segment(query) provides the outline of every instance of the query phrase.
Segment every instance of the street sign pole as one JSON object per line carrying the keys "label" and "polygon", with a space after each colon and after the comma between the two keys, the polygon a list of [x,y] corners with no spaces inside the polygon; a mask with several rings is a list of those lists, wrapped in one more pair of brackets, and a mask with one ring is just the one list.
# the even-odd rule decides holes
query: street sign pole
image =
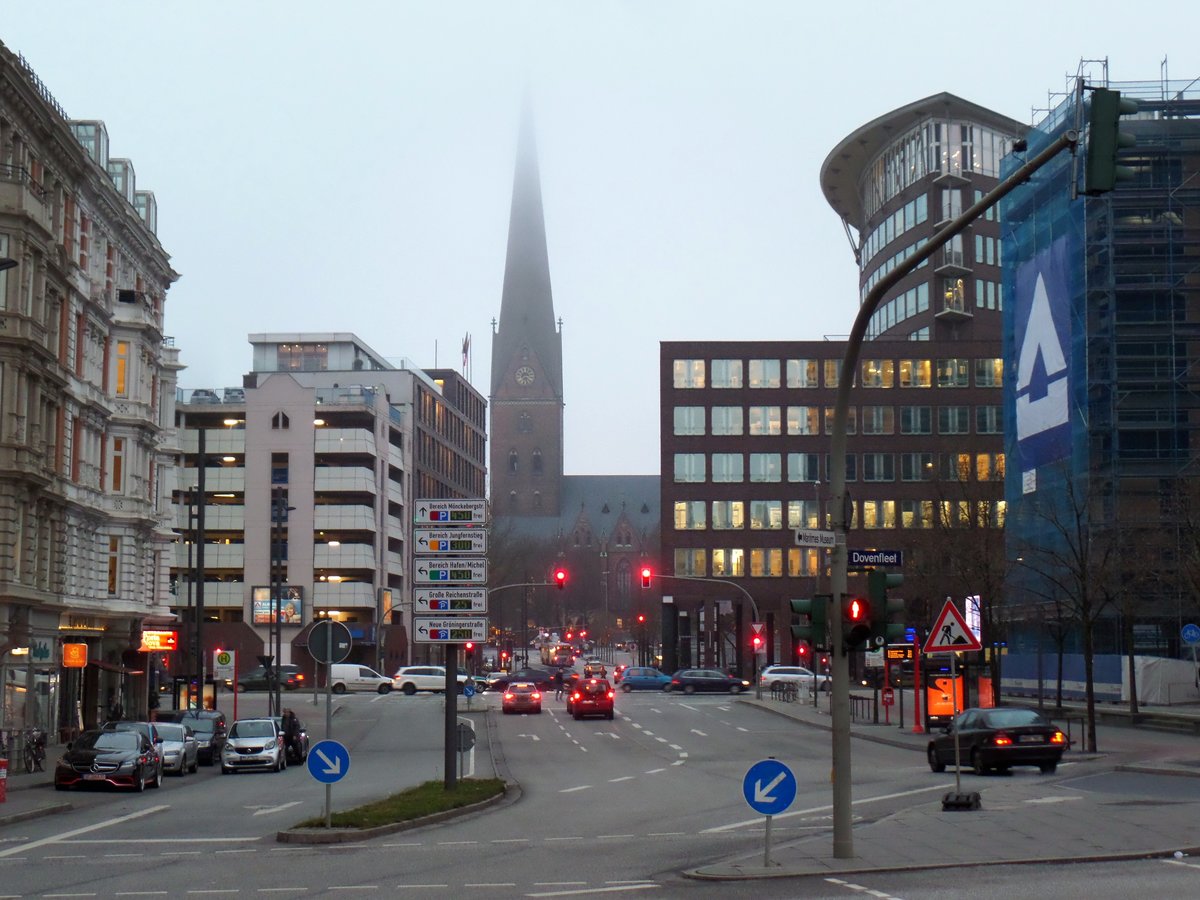
{"label": "street sign pole", "polygon": [[[331,626],[325,629],[326,636],[325,656],[327,661],[326,676],[325,740],[332,740],[332,668],[334,656],[334,630]],[[329,830],[332,826],[332,814],[331,805],[332,783],[325,783],[325,827]]]}

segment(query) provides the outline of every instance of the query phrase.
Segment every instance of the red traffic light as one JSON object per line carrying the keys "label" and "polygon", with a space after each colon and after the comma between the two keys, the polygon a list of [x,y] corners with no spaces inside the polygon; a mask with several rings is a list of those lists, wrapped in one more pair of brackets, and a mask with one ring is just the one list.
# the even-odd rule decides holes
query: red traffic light
{"label": "red traffic light", "polygon": [[849,603],[847,609],[847,620],[854,622],[861,622],[865,618],[866,606],[865,602],[859,598],[852,598]]}
{"label": "red traffic light", "polygon": [[642,567],[640,574],[641,574],[641,584],[643,588],[649,588],[651,585],[651,581],[653,573],[650,567]]}
{"label": "red traffic light", "polygon": [[644,624],[646,619],[644,614],[639,613],[637,616],[637,620],[639,624]]}
{"label": "red traffic light", "polygon": [[508,652],[506,651],[501,651],[500,655],[502,660],[504,660],[508,658]]}
{"label": "red traffic light", "polygon": [[475,646],[473,642],[469,641],[464,644],[465,651],[469,654],[473,652]]}
{"label": "red traffic light", "polygon": [[759,635],[755,634],[752,638],[752,646],[756,651],[762,647],[763,643],[763,638]]}
{"label": "red traffic light", "polygon": [[553,578],[556,585],[560,590],[564,588],[567,578],[567,571],[563,568],[556,568],[553,573]]}

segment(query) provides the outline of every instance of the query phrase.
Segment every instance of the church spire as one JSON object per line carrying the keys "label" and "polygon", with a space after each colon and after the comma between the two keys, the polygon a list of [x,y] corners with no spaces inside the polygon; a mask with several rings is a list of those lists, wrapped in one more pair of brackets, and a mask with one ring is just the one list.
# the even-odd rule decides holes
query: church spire
{"label": "church spire", "polygon": [[501,310],[498,330],[493,338],[492,361],[492,394],[496,393],[516,354],[524,350],[532,352],[540,362],[556,397],[562,399],[561,335],[556,331],[539,173],[531,105],[527,92],[523,106],[515,167]]}

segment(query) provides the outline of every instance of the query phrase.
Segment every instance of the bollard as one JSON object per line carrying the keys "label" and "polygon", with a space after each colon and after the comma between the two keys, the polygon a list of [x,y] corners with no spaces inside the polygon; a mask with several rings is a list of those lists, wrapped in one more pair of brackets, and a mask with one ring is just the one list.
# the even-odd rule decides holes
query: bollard
{"label": "bollard", "polygon": [[8,766],[8,762],[7,758],[0,757],[0,803],[6,802],[6,798]]}

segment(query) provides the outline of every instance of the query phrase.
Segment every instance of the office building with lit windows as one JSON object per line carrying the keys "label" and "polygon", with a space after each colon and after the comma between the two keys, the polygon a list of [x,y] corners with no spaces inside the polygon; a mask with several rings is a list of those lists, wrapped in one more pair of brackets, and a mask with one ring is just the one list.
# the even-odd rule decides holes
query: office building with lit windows
{"label": "office building with lit windows", "polygon": [[190,659],[197,610],[202,608],[202,645],[207,649],[238,649],[252,666],[257,654],[270,654],[271,623],[277,614],[282,618],[281,662],[311,668],[306,639],[313,622],[327,617],[346,624],[355,642],[351,660],[389,670],[408,661],[411,606],[411,557],[412,501],[419,498],[472,498],[485,496],[485,399],[453,370],[421,370],[405,360],[393,365],[351,334],[251,334],[253,369],[238,387],[182,390],[177,412],[182,448],[174,495],[177,544],[173,562],[174,606],[183,624]]}
{"label": "office building with lit windows", "polygon": [[[660,349],[662,544],[663,592],[674,592],[664,607],[664,665],[738,665],[748,674],[749,623],[754,605],[767,628],[767,662],[800,662],[790,635],[790,599],[829,592],[824,550],[797,546],[793,530],[830,528],[828,446],[843,342],[798,340],[782,342],[664,342]],[[927,624],[946,596],[986,595],[1000,587],[982,573],[1002,551],[1004,455],[1003,441],[1001,333],[1003,299],[999,217],[991,212],[897,284],[872,316],[852,398],[847,465],[850,506],[849,548],[900,550],[911,624]],[[859,301],[881,278],[999,182],[1000,160],[1025,130],[1020,123],[946,93],[889,112],[849,134],[827,157],[820,173],[823,194],[844,225],[859,267]],[[856,313],[853,301],[846,306],[847,333]],[[851,573],[850,590],[863,582]]]}

